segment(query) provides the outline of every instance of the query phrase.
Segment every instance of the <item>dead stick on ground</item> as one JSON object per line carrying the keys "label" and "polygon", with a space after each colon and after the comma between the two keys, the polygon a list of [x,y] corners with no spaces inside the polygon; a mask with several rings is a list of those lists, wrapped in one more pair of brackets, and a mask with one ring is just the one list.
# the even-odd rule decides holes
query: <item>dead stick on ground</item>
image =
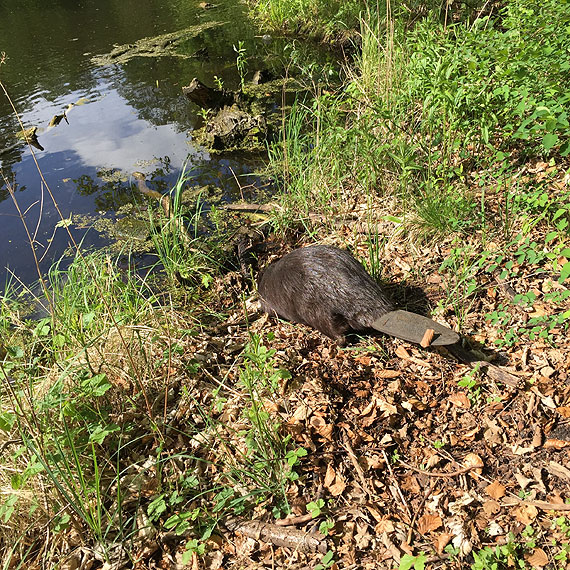
{"label": "dead stick on ground", "polygon": [[414,516],[410,524],[407,537],[407,544],[410,545],[412,538],[415,524],[424,505],[427,500],[431,494],[437,482],[432,481],[429,487],[425,493],[421,502],[415,510]]}
{"label": "dead stick on ground", "polygon": [[313,552],[317,551],[323,554],[327,552],[328,548],[325,538],[319,533],[307,533],[294,528],[288,528],[259,521],[248,521],[230,517],[224,521],[224,526],[229,530],[233,532],[238,532],[244,535],[264,542],[268,542],[279,546],[283,546],[295,549],[301,552]]}
{"label": "dead stick on ground", "polygon": [[521,504],[533,506],[539,509],[546,511],[555,511],[570,512],[570,504],[558,503],[552,503],[545,501],[532,501],[520,499],[517,497],[513,496],[507,498],[502,501],[502,505],[507,506],[512,506],[512,504]]}
{"label": "dead stick on ground", "polygon": [[363,470],[357,459],[346,432],[343,432],[343,444],[354,466],[360,480],[361,486],[368,496],[372,499],[374,498],[374,493],[370,489],[366,481]]}
{"label": "dead stick on ground", "polygon": [[[399,486],[397,479],[394,475],[393,471],[391,467],[390,462],[385,450],[383,449],[382,451],[386,466],[388,468],[391,478],[394,482],[394,486],[398,497],[394,497],[400,500],[407,514],[409,522],[413,519],[408,505]],[[388,488],[393,491],[391,486],[389,484]]]}

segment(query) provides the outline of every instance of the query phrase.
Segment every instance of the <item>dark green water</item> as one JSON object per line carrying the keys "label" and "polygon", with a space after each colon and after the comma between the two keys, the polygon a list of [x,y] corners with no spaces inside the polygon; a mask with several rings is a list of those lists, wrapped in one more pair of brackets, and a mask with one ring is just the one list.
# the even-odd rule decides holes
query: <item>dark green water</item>
{"label": "dark green water", "polygon": [[[174,183],[184,162],[188,159],[195,185],[216,184],[230,200],[236,191],[233,173],[247,175],[252,165],[244,158],[212,156],[191,143],[191,131],[202,122],[196,108],[181,95],[181,87],[195,77],[210,85],[215,74],[231,89],[238,84],[233,47],[243,40],[252,71],[269,49],[248,20],[241,2],[224,0],[208,11],[195,0],[0,0],[0,51],[5,53],[5,63],[0,66],[0,79],[11,97],[25,127],[37,126],[37,137],[44,150],[33,149],[37,162],[65,218],[71,216],[73,236],[87,247],[97,247],[106,241],[97,231],[79,228],[74,220],[83,215],[114,216],[115,209],[132,198],[128,175],[135,170],[151,174],[162,162],[168,164],[156,179],[156,187],[163,190]],[[4,178],[14,187],[16,200],[34,240],[34,246],[44,271],[63,254],[69,242],[65,230],[56,224],[61,220],[36,168],[31,151],[25,144],[18,144],[13,135],[21,129],[5,95],[0,94],[0,288],[11,271],[27,283],[37,278],[30,244]],[[134,58],[122,65],[96,66],[91,58],[110,52],[113,46],[172,32],[209,21],[228,22],[221,27],[211,28],[183,43],[180,50],[188,56],[200,50],[199,57]],[[52,117],[79,100],[85,103],[70,110],[67,124],[63,120],[57,127],[47,128]],[[123,173],[123,181],[110,181],[102,172]]]}

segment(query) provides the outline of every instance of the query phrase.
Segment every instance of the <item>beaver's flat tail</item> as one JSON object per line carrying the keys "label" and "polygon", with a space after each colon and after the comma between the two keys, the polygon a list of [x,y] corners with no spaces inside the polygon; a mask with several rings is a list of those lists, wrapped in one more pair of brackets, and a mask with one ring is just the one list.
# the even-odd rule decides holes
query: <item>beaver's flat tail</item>
{"label": "beaver's flat tail", "polygon": [[415,343],[420,344],[427,330],[431,328],[434,332],[430,345],[438,346],[456,344],[459,340],[459,335],[452,330],[426,317],[406,311],[401,310],[397,310],[386,313],[374,321],[371,327],[380,332]]}

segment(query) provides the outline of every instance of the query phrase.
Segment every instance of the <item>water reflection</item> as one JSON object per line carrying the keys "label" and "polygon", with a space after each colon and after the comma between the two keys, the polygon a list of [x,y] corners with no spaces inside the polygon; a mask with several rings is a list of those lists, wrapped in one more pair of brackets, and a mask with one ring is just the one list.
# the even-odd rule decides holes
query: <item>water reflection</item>
{"label": "water reflection", "polygon": [[[169,166],[155,182],[163,188],[174,183],[183,164],[188,160],[197,186],[210,183],[224,187],[227,194],[235,187],[234,174],[247,174],[252,167],[243,157],[212,160],[206,152],[192,145],[190,133],[200,121],[195,110],[181,94],[181,87],[196,75],[208,83],[217,74],[230,87],[237,84],[232,45],[244,39],[251,54],[256,52],[256,40],[238,1],[221,1],[216,10],[204,11],[196,3],[150,0],[142,3],[138,0],[15,0],[0,3],[0,52],[6,52],[8,59],[0,68],[0,78],[11,96],[26,128],[36,126],[38,139],[45,151],[31,150],[14,136],[21,128],[6,98],[0,95],[0,164],[4,179],[0,180],[0,287],[5,280],[7,266],[26,282],[36,278],[32,252],[21,220],[7,189],[6,180],[11,184],[45,271],[53,260],[60,257],[68,245],[67,232],[58,225],[60,217],[36,167],[35,159],[63,215],[73,221],[78,215],[102,212],[109,215],[128,200],[132,191],[128,175],[135,170],[151,173],[157,166],[157,157],[165,158]],[[209,20],[231,21],[231,25],[208,30],[183,46],[191,54],[200,50],[200,57],[183,59],[169,57],[135,59],[123,65],[96,67],[92,56],[109,52],[115,44],[134,42],[142,38],[171,32]],[[106,239],[93,230],[87,232],[73,223],[70,228],[75,239],[85,246],[100,246]],[[64,112],[73,103],[67,119],[49,129],[51,118]],[[102,173],[121,173],[115,181],[108,181]]]}

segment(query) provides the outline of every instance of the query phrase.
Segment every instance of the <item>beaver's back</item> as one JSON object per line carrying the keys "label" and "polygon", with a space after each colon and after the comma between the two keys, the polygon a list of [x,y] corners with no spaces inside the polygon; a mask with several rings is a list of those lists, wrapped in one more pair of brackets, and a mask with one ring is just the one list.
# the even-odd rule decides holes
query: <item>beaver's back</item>
{"label": "beaver's back", "polygon": [[335,339],[342,337],[349,330],[362,330],[369,329],[377,318],[390,311],[394,310],[394,306],[358,261],[349,252],[330,246],[316,245],[295,250],[268,266],[261,276],[258,286],[262,307],[266,312],[278,315],[283,318],[308,325]]}

